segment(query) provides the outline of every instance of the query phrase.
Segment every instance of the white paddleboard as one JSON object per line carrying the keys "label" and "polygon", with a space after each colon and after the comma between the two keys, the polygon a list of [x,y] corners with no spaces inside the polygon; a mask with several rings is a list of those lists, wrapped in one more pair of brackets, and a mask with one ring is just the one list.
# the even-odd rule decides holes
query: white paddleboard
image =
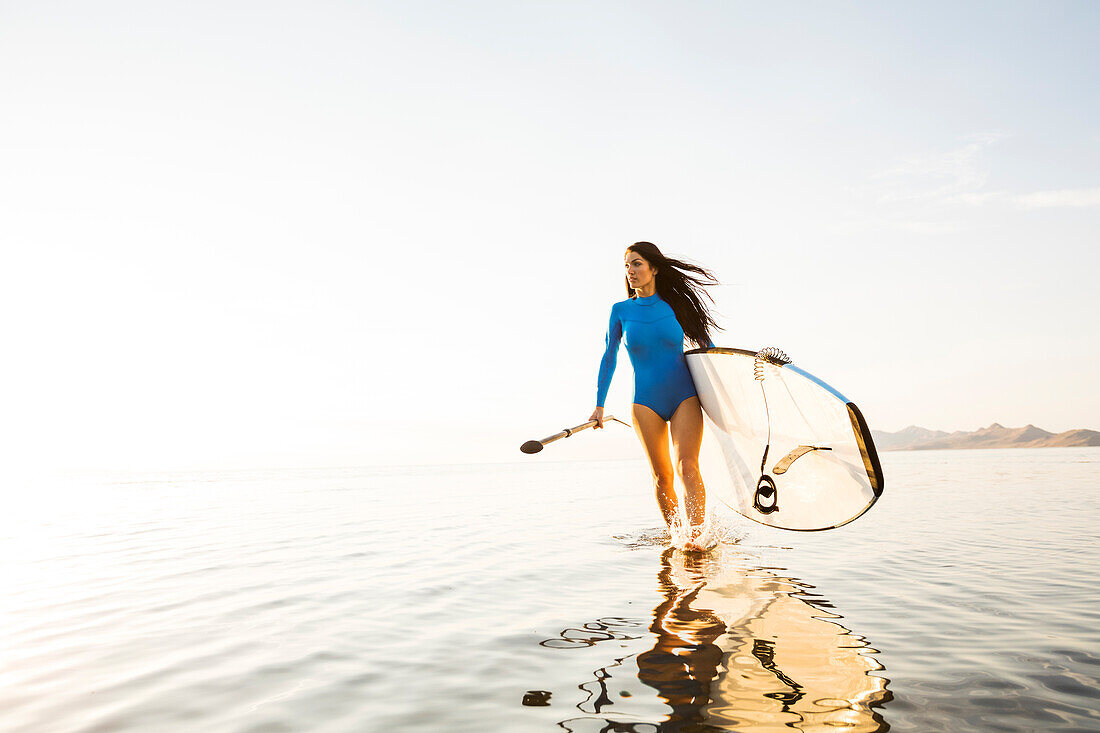
{"label": "white paddleboard", "polygon": [[686,358],[704,412],[707,438],[701,460],[709,497],[717,498],[747,518],[772,527],[806,531],[830,529],[844,525],[866,512],[882,494],[884,479],[869,428],[856,406],[828,384],[791,364],[787,356],[775,348],[758,352],[733,348],[713,347],[687,351]]}

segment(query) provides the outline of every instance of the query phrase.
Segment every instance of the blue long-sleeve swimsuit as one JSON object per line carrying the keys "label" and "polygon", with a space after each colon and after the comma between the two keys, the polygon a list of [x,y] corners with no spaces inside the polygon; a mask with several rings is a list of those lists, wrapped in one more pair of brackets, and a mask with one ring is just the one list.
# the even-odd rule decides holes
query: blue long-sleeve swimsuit
{"label": "blue long-sleeve swimsuit", "polygon": [[605,350],[600,366],[597,389],[597,405],[603,407],[616,365],[619,342],[625,338],[625,343],[635,376],[635,389],[633,402],[649,408],[665,421],[670,420],[678,406],[685,400],[697,395],[683,352],[684,333],[670,305],[655,294],[648,297],[631,298],[614,304],[611,310]]}

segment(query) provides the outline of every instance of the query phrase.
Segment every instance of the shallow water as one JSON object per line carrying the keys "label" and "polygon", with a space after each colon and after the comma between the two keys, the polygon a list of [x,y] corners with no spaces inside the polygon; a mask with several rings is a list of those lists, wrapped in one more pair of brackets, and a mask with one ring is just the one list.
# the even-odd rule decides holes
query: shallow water
{"label": "shallow water", "polygon": [[699,731],[732,730],[1060,731],[1100,729],[1100,553],[1096,541],[1100,504],[1100,452],[1097,448],[883,453],[887,492],[871,511],[853,524],[825,533],[788,533],[731,518],[726,541],[705,556],[668,551],[642,463],[552,464],[217,473],[85,478],[9,495],[10,510],[0,521],[0,565],[6,593],[0,598],[0,729],[26,731]]}

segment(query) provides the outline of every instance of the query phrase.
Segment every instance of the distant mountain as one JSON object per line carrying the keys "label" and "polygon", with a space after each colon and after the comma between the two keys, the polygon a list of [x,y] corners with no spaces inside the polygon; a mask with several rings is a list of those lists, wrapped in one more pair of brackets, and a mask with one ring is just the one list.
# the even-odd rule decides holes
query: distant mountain
{"label": "distant mountain", "polygon": [[894,433],[872,430],[872,436],[878,449],[883,451],[900,450],[929,450],[995,448],[1071,447],[1100,446],[1100,432],[1084,429],[1080,429],[1054,434],[1030,424],[1021,428],[1005,428],[997,422],[987,427],[972,432],[958,431],[951,433],[930,430],[916,426],[910,426]]}
{"label": "distant mountain", "polygon": [[876,446],[881,450],[909,450],[917,446],[939,439],[947,438],[949,434],[943,431],[935,431],[911,425],[895,433],[889,433],[872,430],[872,435]]}

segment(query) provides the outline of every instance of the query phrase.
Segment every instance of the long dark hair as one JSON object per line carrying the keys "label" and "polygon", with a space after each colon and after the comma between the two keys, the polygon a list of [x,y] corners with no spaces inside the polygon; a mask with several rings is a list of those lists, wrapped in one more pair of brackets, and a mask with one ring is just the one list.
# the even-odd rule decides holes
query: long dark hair
{"label": "long dark hair", "polygon": [[[719,280],[709,271],[695,264],[664,256],[654,243],[642,241],[632,244],[626,251],[638,253],[656,270],[656,293],[670,305],[688,340],[698,347],[704,347],[710,344],[710,331],[722,330],[716,323],[703,299],[704,297],[713,304],[713,300],[704,288],[717,284]],[[626,280],[627,295],[634,297],[634,291]]]}

